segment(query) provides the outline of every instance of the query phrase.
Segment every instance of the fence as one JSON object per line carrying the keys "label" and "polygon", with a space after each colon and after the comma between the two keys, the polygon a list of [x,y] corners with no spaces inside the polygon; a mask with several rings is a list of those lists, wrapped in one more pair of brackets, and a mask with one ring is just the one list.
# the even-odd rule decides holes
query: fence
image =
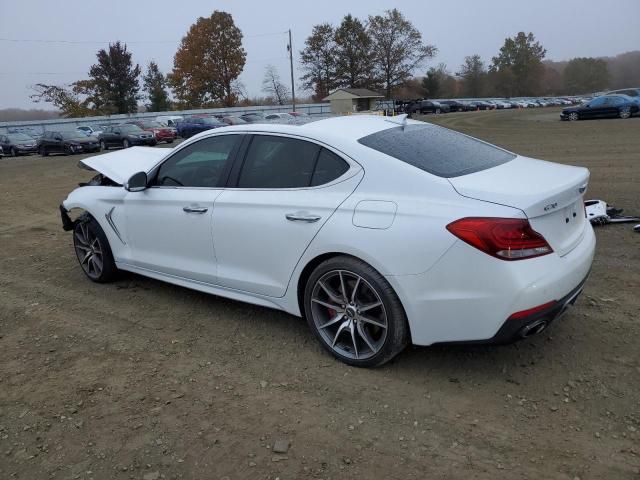
{"label": "fence", "polygon": [[[292,111],[292,105],[278,105],[274,106],[257,106],[220,108],[159,112],[152,112],[76,118],[63,118],[46,120],[26,121],[0,122],[0,132],[4,133],[11,132],[22,132],[40,134],[48,130],[69,130],[81,125],[94,124],[103,125],[116,124],[135,119],[154,119],[159,116],[168,115],[178,115],[186,117],[197,114],[238,115],[252,112],[273,113],[288,112]],[[330,103],[321,104],[304,104],[296,105],[296,110],[311,115],[326,115],[331,113]]]}

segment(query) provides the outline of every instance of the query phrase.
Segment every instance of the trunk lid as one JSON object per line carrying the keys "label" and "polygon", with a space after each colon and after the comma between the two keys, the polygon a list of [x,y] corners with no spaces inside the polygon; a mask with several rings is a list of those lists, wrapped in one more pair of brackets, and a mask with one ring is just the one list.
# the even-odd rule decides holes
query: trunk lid
{"label": "trunk lid", "polygon": [[581,240],[587,223],[584,212],[583,197],[588,185],[589,172],[586,168],[570,166],[518,156],[513,160],[501,165],[478,172],[449,179],[455,190],[462,196],[517,208],[525,213],[533,229],[542,234],[556,252],[562,256],[570,252]]}
{"label": "trunk lid", "polygon": [[94,156],[80,160],[80,163],[92,170],[99,172],[113,181],[122,185],[134,174],[143,171],[147,173],[165,157],[171,153],[172,149],[145,147],[133,147],[129,148]]}

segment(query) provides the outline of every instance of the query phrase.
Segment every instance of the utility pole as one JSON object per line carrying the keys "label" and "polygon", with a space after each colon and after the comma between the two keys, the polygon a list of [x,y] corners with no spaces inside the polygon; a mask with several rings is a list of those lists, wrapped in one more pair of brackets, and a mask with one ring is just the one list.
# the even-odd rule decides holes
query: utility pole
{"label": "utility pole", "polygon": [[296,109],[295,96],[293,61],[293,56],[292,39],[291,28],[288,31],[289,38],[289,42],[287,46],[287,49],[289,53],[290,66],[291,82],[292,104],[292,109],[295,113]]}

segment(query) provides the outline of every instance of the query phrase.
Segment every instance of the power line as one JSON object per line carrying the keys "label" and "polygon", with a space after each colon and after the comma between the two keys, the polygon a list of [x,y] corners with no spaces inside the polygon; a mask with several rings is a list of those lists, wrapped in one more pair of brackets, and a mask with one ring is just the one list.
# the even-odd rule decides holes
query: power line
{"label": "power line", "polygon": [[[6,38],[0,38],[0,42],[21,43],[61,44],[77,44],[81,45],[86,44],[105,44],[112,43],[116,40],[74,40],[52,39]],[[182,40],[119,40],[123,43],[130,44],[166,44],[171,43],[175,44],[180,42]],[[269,36],[284,35],[289,32],[284,31],[282,32],[270,32],[247,35],[243,35],[243,38],[255,38]]]}

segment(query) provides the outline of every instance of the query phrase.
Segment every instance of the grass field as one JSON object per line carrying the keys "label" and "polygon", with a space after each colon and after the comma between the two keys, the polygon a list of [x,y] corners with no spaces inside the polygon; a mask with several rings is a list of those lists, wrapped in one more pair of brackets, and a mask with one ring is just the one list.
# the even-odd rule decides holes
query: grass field
{"label": "grass field", "polygon": [[[126,273],[115,284],[99,285],[86,281],[74,257],[70,234],[61,230],[57,206],[79,181],[87,180],[91,173],[75,168],[79,157],[31,157],[0,160],[0,478],[121,479],[195,478],[318,479],[356,478],[423,479],[621,479],[640,478],[640,236],[627,225],[611,225],[597,229],[598,247],[592,275],[575,308],[542,335],[511,346],[410,348],[388,366],[374,370],[351,369],[325,355],[302,320],[279,312],[206,295]],[[591,182],[587,196],[603,199],[630,212],[640,213],[640,119],[560,123],[557,108],[428,116],[428,120],[474,135],[522,154],[590,168]],[[276,440],[291,442],[286,455],[271,451]]]}

